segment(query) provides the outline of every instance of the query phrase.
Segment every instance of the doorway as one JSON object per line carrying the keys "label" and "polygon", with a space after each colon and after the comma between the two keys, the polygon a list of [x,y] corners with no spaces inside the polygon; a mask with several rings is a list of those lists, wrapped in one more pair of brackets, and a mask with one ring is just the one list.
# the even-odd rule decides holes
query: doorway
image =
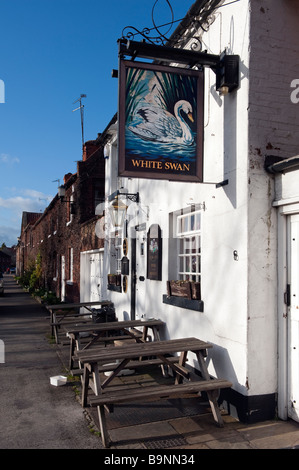
{"label": "doorway", "polygon": [[299,214],[295,214],[288,217],[287,226],[287,286],[285,296],[285,302],[287,306],[287,407],[288,417],[299,422]]}
{"label": "doorway", "polygon": [[88,252],[81,252],[80,257],[80,302],[91,301],[96,301],[101,300],[105,291],[105,287],[103,272],[103,251],[92,251]]}
{"label": "doorway", "polygon": [[147,244],[146,235],[146,227],[144,223],[135,227],[134,233],[131,239],[131,254],[132,258],[131,271],[131,320],[140,319],[145,314],[146,300],[146,255],[147,251],[146,242]]}

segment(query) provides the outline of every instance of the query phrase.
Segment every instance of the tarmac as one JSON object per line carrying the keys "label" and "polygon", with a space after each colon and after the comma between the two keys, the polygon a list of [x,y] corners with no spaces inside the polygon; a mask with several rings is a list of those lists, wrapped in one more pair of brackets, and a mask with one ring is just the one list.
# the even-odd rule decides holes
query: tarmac
{"label": "tarmac", "polygon": [[[124,463],[121,456],[140,455],[169,455],[202,455],[201,450],[292,450],[299,449],[299,423],[291,420],[284,421],[277,419],[248,425],[240,422],[223,411],[224,427],[219,428],[213,419],[208,402],[196,400],[172,400],[163,402],[131,404],[118,407],[107,416],[107,426],[112,443],[108,450],[103,448],[97,421],[97,413],[91,408],[83,409],[80,404],[81,382],[72,378],[68,370],[68,359],[69,349],[67,339],[57,345],[52,340],[48,313],[45,307],[19,286],[12,275],[5,275],[5,294],[0,300],[0,404],[1,410],[0,449],[93,449],[101,450],[105,463],[114,464]],[[157,370],[120,379],[129,381],[135,380],[147,382],[157,379]],[[68,377],[67,385],[56,387],[50,383],[50,377],[63,374]],[[134,466],[133,462],[124,461]],[[170,463],[162,461],[153,463]]]}

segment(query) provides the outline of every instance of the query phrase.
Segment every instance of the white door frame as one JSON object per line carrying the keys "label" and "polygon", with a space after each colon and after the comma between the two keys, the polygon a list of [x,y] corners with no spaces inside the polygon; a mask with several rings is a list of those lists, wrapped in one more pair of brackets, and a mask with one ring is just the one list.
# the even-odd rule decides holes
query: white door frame
{"label": "white door frame", "polygon": [[[91,274],[90,267],[90,256],[97,254],[101,254],[104,262],[104,249],[100,249],[96,250],[90,250],[80,253],[80,301],[82,302],[86,301],[90,301],[91,289],[90,280],[91,282],[90,275]],[[101,284],[101,292],[103,296],[107,289],[107,281],[106,277],[103,272],[103,276]]]}
{"label": "white door frame", "polygon": [[287,204],[283,201],[273,204],[278,207],[278,293],[277,297],[278,315],[278,404],[278,416],[280,419],[287,420],[289,416],[288,408],[289,404],[289,390],[288,383],[289,377],[288,338],[288,325],[289,307],[286,302],[287,285],[290,283],[290,275],[289,268],[291,264],[289,244],[290,234],[290,216],[299,214],[299,203],[293,203]]}
{"label": "white door frame", "polygon": [[66,290],[65,285],[66,287],[66,278],[65,261],[65,256],[63,255],[61,255],[61,301],[64,302],[65,300],[65,296]]}

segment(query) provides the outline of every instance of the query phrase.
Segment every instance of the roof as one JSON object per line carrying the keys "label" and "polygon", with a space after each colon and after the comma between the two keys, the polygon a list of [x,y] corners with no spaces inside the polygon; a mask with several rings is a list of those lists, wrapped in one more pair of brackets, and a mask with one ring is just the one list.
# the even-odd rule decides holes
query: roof
{"label": "roof", "polygon": [[22,231],[29,225],[32,225],[40,218],[41,214],[42,213],[28,212],[23,212],[22,217],[22,223],[21,227]]}

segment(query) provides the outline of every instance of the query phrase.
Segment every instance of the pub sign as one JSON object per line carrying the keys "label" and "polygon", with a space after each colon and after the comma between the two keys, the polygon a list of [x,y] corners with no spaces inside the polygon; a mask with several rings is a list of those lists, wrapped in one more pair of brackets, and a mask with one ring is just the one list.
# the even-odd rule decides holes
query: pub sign
{"label": "pub sign", "polygon": [[203,176],[203,72],[181,68],[122,60],[120,61],[118,118],[119,124],[119,176],[184,181],[202,182]]}

